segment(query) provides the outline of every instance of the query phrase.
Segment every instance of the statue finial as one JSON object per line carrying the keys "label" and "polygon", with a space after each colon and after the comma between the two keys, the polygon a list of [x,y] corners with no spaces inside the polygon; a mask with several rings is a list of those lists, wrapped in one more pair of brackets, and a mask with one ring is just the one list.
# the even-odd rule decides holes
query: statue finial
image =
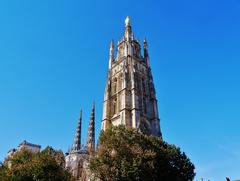
{"label": "statue finial", "polygon": [[128,15],[125,20],[125,24],[126,28],[128,26],[130,26],[130,17]]}
{"label": "statue finial", "polygon": [[146,50],[148,46],[146,37],[145,36],[143,43],[144,50],[145,48]]}

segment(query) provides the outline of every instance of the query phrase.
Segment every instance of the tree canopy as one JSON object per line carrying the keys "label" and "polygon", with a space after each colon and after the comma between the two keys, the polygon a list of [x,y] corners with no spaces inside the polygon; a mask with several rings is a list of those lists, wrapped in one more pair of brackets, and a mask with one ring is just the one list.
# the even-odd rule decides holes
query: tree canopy
{"label": "tree canopy", "polygon": [[194,170],[194,166],[184,152],[181,152],[180,148],[169,144],[157,137],[149,136],[145,135],[134,129],[129,129],[122,126],[117,127],[112,127],[101,133],[100,138],[100,143],[95,157],[91,158],[90,168],[95,177],[103,181],[167,181],[171,180],[178,181],[192,181],[195,175]]}
{"label": "tree canopy", "polygon": [[64,159],[64,155],[61,151],[57,151],[50,147],[48,147],[39,153],[32,153],[26,150],[19,151],[11,158],[6,160],[0,167],[0,180],[3,181],[58,181],[72,181],[73,179],[71,175],[67,171],[64,167],[65,163]]}

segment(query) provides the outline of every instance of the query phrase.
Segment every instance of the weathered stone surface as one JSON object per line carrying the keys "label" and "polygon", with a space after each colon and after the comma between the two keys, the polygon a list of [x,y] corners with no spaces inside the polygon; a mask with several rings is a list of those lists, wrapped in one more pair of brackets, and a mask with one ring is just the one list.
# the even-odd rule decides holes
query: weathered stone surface
{"label": "weathered stone surface", "polygon": [[135,39],[130,24],[130,18],[127,17],[125,25],[125,31],[122,40],[118,42],[116,56],[114,56],[114,44],[112,40],[110,47],[108,78],[105,90],[103,109],[102,128],[103,130],[107,129],[110,125],[114,125],[114,126],[122,124],[131,127],[139,129],[145,133],[157,136],[161,136],[160,125],[160,119],[159,119],[157,102],[155,90],[149,61],[147,41],[145,39],[143,43],[144,55],[141,55],[141,46],[138,40]]}

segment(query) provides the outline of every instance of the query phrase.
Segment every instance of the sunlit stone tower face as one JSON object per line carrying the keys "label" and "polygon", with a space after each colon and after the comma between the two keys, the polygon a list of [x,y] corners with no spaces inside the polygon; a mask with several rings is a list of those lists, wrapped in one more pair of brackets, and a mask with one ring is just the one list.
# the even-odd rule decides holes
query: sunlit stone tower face
{"label": "sunlit stone tower face", "polygon": [[141,46],[138,40],[135,39],[131,28],[129,16],[125,21],[125,30],[124,35],[121,41],[118,41],[116,49],[116,56],[114,52],[114,45],[113,40],[110,45],[109,62],[108,76],[105,90],[103,110],[102,127],[103,131],[110,126],[125,125],[125,126],[139,129],[146,134],[153,135],[161,137],[160,124],[156,95],[153,79],[149,62],[148,49],[147,41],[144,39],[143,46],[143,57],[141,53]]}

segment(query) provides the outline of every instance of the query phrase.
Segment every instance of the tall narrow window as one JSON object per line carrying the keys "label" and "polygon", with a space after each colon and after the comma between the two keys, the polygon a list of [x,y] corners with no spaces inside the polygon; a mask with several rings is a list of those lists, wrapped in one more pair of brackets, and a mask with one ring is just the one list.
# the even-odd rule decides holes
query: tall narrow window
{"label": "tall narrow window", "polygon": [[118,91],[120,91],[121,90],[123,86],[122,87],[123,82],[123,78],[122,73],[120,74],[118,80],[119,78],[118,83]]}
{"label": "tall narrow window", "polygon": [[117,90],[117,78],[114,78],[112,84],[112,94],[115,94]]}
{"label": "tall narrow window", "polygon": [[145,82],[143,78],[142,80],[142,89],[145,94],[146,91]]}
{"label": "tall narrow window", "polygon": [[140,97],[138,100],[139,109],[142,111],[144,110],[141,108],[143,108],[142,105],[142,99]]}
{"label": "tall narrow window", "polygon": [[147,105],[146,100],[147,99],[143,98],[143,107],[145,115],[147,112]]}
{"label": "tall narrow window", "polygon": [[113,114],[114,116],[117,112],[117,99],[114,99],[113,102],[113,108],[112,106],[113,110]]}

